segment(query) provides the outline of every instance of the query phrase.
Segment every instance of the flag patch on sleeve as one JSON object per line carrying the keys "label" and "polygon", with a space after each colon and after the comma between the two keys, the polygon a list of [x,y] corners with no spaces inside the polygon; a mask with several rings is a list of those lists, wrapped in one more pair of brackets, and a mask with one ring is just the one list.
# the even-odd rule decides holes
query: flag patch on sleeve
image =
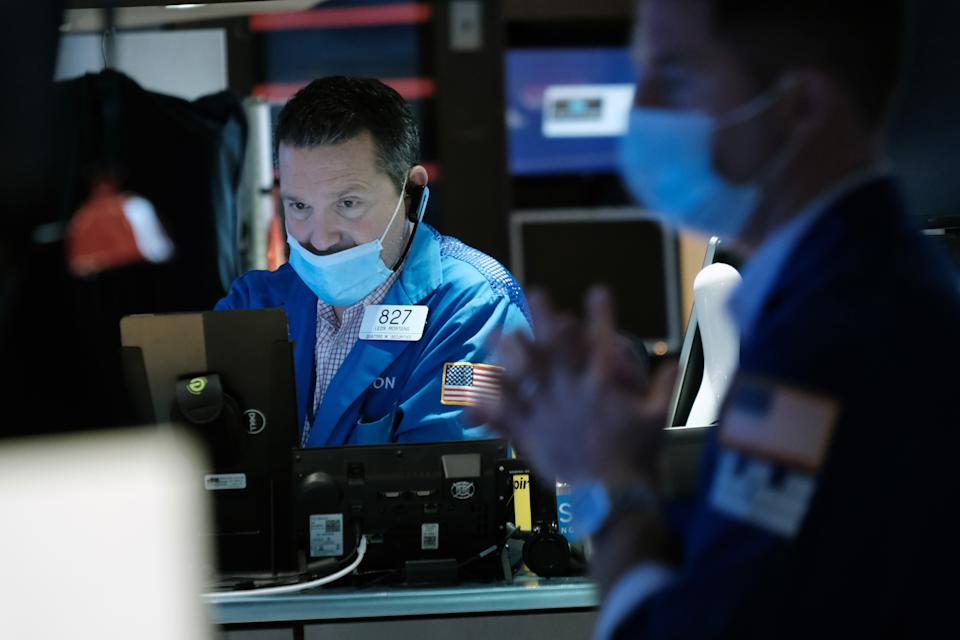
{"label": "flag patch on sleeve", "polygon": [[713,508],[729,517],[748,523],[789,539],[795,536],[804,521],[816,488],[817,473],[825,461],[838,414],[838,404],[830,398],[782,385],[740,376],[730,393],[730,401],[721,419],[719,439],[722,446],[710,491],[709,502]]}
{"label": "flag patch on sleeve", "polygon": [[441,403],[447,405],[475,406],[483,403],[496,402],[500,396],[500,385],[503,372],[503,368],[495,365],[470,363],[466,362],[444,363],[442,378]]}
{"label": "flag patch on sleeve", "polygon": [[838,405],[833,399],[786,386],[748,378],[739,379],[731,394],[731,401],[721,420],[720,441],[726,447],[814,474],[821,467],[827,452],[838,414]]}

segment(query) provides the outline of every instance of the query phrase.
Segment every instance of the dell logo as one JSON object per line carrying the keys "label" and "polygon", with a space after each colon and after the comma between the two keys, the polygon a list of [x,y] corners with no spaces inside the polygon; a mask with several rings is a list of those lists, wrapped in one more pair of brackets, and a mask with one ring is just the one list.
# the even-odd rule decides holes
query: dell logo
{"label": "dell logo", "polygon": [[266,424],[266,419],[264,414],[258,410],[254,409],[248,409],[244,414],[246,421],[246,427],[248,435],[256,435],[264,431]]}

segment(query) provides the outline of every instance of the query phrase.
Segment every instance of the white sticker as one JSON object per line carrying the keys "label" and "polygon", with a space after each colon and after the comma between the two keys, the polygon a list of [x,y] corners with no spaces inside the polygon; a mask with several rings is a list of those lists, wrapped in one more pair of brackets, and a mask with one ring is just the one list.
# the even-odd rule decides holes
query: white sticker
{"label": "white sticker", "polygon": [[816,487],[813,476],[792,470],[786,470],[778,481],[774,482],[774,467],[769,461],[748,457],[741,466],[739,454],[725,449],[720,455],[709,498],[712,507],[730,517],[746,522],[787,538],[793,538],[803,521]]}
{"label": "white sticker", "polygon": [[421,550],[439,550],[439,523],[423,523],[421,527]]}
{"label": "white sticker", "polygon": [[449,6],[449,42],[451,51],[466,52],[473,52],[481,50],[483,45],[483,19],[482,4],[480,0],[453,0]]}
{"label": "white sticker", "polygon": [[309,518],[310,557],[335,557],[343,555],[343,514],[312,514]]}
{"label": "white sticker", "polygon": [[428,313],[428,307],[424,305],[372,305],[365,307],[359,334],[359,339],[368,340],[414,341],[420,340],[423,334]]}
{"label": "white sticker", "polygon": [[241,490],[247,488],[246,475],[242,473],[234,473],[232,474],[209,474],[204,476],[204,483],[205,489],[209,491],[226,490]]}
{"label": "white sticker", "polygon": [[629,117],[634,98],[635,86],[631,84],[577,85],[565,84],[546,87],[543,94],[542,136],[548,138],[617,137],[626,133],[629,125]]}

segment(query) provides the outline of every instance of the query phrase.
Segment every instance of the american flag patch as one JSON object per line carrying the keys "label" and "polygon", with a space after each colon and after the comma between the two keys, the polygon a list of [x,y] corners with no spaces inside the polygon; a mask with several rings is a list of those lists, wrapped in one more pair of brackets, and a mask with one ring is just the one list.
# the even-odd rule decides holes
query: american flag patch
{"label": "american flag patch", "polygon": [[721,420],[720,441],[726,447],[739,450],[753,456],[798,468],[809,473],[815,473],[821,466],[826,456],[839,411],[838,404],[831,398],[789,387],[741,375],[731,392],[731,402]]}
{"label": "american flag patch", "polygon": [[442,380],[441,403],[445,405],[452,405],[475,406],[482,403],[493,402],[498,400],[500,396],[500,384],[503,371],[502,367],[486,364],[477,364],[465,362],[444,363]]}

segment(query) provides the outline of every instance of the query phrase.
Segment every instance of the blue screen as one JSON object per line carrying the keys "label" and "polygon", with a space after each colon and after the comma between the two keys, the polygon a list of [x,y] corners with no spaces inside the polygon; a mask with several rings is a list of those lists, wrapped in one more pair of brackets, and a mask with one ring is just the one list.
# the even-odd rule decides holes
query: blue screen
{"label": "blue screen", "polygon": [[[632,84],[635,79],[628,48],[590,48],[586,49],[521,49],[508,52],[506,58],[508,153],[509,171],[514,175],[539,175],[581,173],[608,173],[616,170],[617,137],[591,135],[563,137],[547,137],[543,134],[544,114],[544,92],[548,87],[560,85],[601,85]],[[591,108],[588,103],[575,101],[566,105],[565,117],[587,116]]]}

